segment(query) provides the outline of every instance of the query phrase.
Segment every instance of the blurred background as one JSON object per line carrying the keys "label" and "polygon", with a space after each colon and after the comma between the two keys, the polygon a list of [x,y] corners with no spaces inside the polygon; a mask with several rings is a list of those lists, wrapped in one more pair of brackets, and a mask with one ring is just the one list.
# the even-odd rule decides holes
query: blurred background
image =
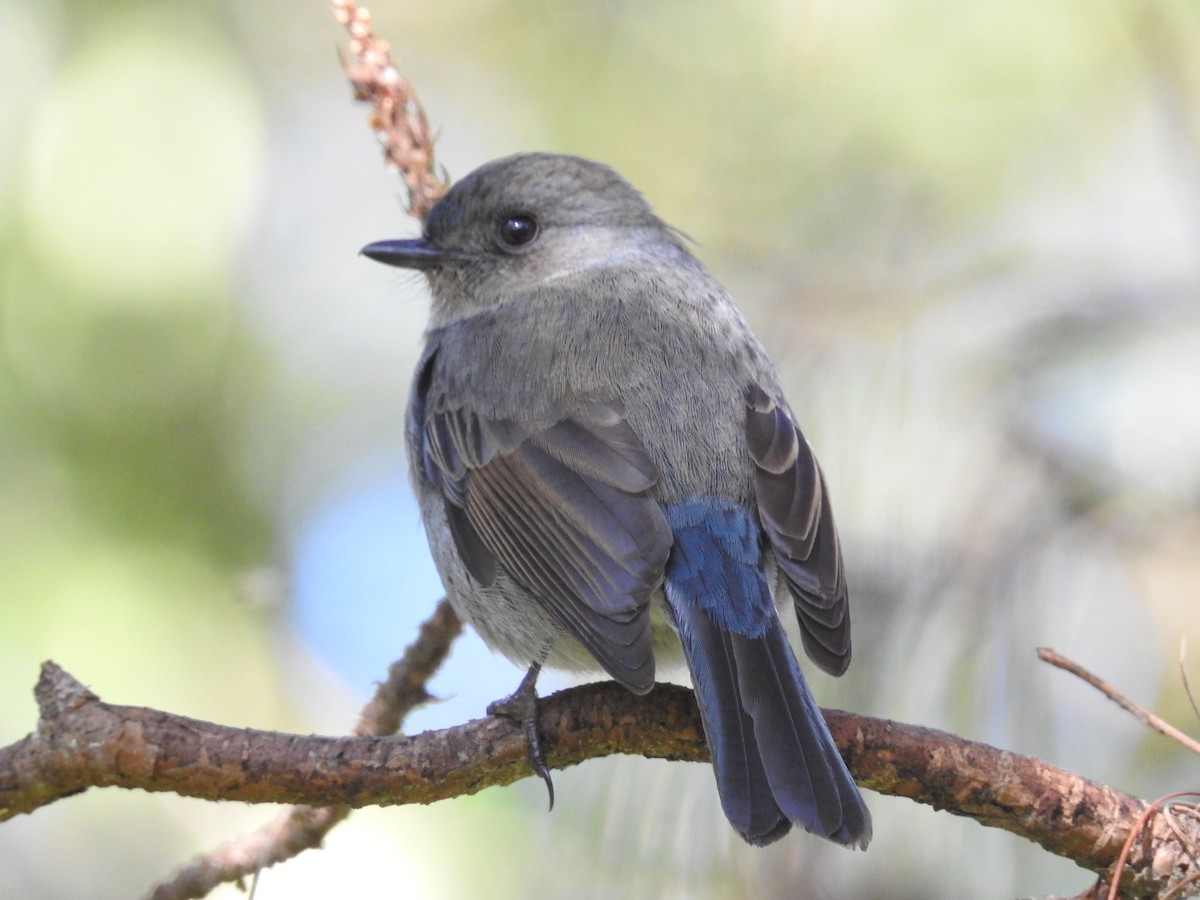
{"label": "blurred background", "polygon": [[[451,176],[515,150],[560,150],[606,160],[636,183],[736,297],[782,370],[791,403],[827,472],[849,564],[856,630],[855,665],[840,681],[812,675],[823,704],[936,727],[1046,760],[1147,798],[1196,786],[1198,763],[1070,677],[1036,662],[1034,647],[1053,645],[1194,734],[1178,663],[1182,640],[1200,640],[1200,17],[1190,3],[774,0],[393,3],[372,6],[377,27],[424,98]],[[51,657],[112,702],[146,705],[239,726],[341,734],[440,594],[404,472],[402,413],[427,307],[421,280],[359,258],[362,244],[416,232],[336,63],[341,35],[323,2],[0,0],[0,745],[34,728],[37,663]],[[764,851],[742,846],[722,819],[708,768],[619,757],[560,772],[554,813],[533,781],[434,806],[360,811],[315,851],[263,875],[257,898],[284,897],[1010,897],[1082,891],[1089,875],[1016,837],[910,803],[869,794],[877,837],[865,855],[796,835]],[[0,826],[0,897],[135,897],[193,854],[273,817],[276,810],[95,790]],[[443,700],[411,718],[410,731],[464,722],[517,684],[521,672],[465,636],[432,687]]]}

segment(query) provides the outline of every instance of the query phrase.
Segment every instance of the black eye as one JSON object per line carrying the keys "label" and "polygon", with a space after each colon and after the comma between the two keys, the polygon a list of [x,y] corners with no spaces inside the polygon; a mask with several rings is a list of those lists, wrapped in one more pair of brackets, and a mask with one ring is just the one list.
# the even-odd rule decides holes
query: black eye
{"label": "black eye", "polygon": [[532,216],[525,214],[514,214],[505,217],[500,224],[499,235],[501,241],[506,245],[512,247],[517,247],[527,244],[537,236],[538,228],[536,221]]}

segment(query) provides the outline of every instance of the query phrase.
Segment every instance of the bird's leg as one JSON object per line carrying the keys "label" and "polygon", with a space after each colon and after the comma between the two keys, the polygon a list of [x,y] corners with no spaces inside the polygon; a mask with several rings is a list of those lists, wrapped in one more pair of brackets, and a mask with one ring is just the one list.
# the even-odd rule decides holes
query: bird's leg
{"label": "bird's leg", "polygon": [[554,788],[551,776],[544,758],[538,727],[538,716],[536,683],[541,667],[541,662],[534,662],[513,694],[487,705],[487,715],[503,717],[520,725],[524,731],[530,765],[546,784],[549,795],[549,808],[554,809]]}

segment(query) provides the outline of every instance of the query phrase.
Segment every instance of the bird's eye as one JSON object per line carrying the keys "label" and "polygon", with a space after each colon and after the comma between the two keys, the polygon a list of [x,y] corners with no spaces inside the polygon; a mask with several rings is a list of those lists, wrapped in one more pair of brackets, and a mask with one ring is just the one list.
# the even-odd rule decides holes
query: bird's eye
{"label": "bird's eye", "polygon": [[526,214],[513,214],[505,217],[500,224],[499,237],[503,244],[510,247],[517,247],[527,244],[537,236],[538,226],[534,218]]}

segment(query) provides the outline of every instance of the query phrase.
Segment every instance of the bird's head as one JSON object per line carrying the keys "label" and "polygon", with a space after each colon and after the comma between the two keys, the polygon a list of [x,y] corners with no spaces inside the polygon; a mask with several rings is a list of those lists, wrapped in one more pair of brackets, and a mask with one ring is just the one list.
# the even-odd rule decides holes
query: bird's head
{"label": "bird's head", "polygon": [[453,186],[431,210],[420,239],[374,242],[361,250],[367,257],[391,265],[423,271],[429,281],[434,301],[433,324],[443,324],[504,303],[544,283],[627,260],[646,253],[679,253],[681,238],[656,216],[641,194],[610,167],[577,157],[539,153],[510,156],[484,165]]}

